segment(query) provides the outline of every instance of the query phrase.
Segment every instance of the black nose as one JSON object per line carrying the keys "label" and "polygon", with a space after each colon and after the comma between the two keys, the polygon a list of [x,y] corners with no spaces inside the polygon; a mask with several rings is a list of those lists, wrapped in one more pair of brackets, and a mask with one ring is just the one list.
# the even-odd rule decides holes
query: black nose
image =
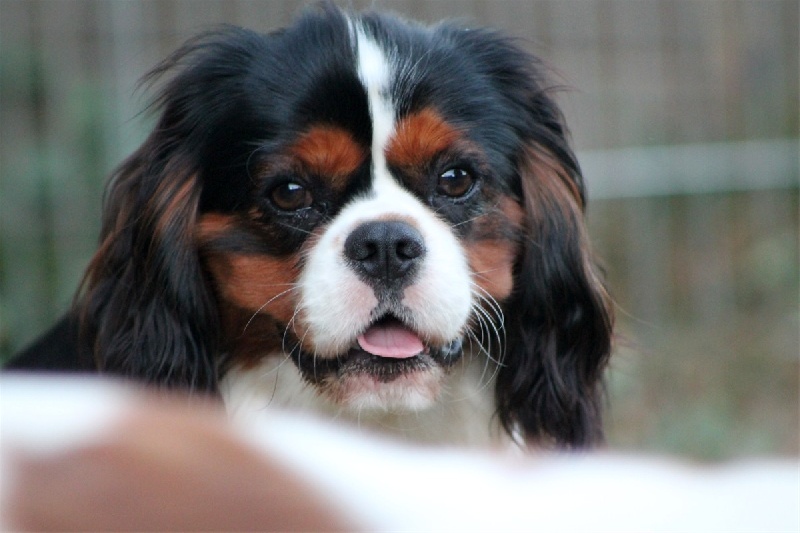
{"label": "black nose", "polygon": [[412,280],[425,253],[424,241],[419,231],[409,224],[401,221],[374,221],[361,224],[346,238],[343,251],[358,274],[369,284],[378,284],[387,288],[399,288],[405,286]]}

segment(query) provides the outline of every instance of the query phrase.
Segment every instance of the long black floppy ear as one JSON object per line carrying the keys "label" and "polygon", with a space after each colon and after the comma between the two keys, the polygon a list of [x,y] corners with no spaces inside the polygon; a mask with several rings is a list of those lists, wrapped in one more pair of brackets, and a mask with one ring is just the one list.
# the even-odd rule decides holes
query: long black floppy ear
{"label": "long black floppy ear", "polygon": [[530,445],[580,448],[602,441],[603,372],[611,352],[613,321],[612,304],[593,258],[584,221],[585,194],[582,174],[571,146],[563,115],[553,98],[549,70],[541,60],[520,48],[517,42],[489,30],[449,30],[448,36],[474,59],[480,72],[489,78],[501,96],[502,106],[492,117],[510,127],[494,139],[514,151],[509,160],[515,171],[509,187],[523,209],[521,240],[514,266],[512,293],[503,304],[506,345],[496,376],[495,396],[499,421],[512,437]]}
{"label": "long black floppy ear", "polygon": [[[206,188],[209,152],[224,160],[236,146],[229,138],[230,131],[219,125],[233,121],[242,131],[249,126],[247,110],[233,111],[247,65],[265,44],[262,35],[235,27],[223,27],[190,40],[143,78],[146,84],[166,75],[170,77],[154,100],[153,109],[161,114],[148,140],[113,174],[106,197],[101,243],[87,271],[78,305],[83,340],[89,344],[100,371],[124,375],[167,387],[180,387],[214,392],[217,388],[220,327],[215,296],[202,267],[194,236]],[[226,193],[234,186],[226,184]]]}
{"label": "long black floppy ear", "polygon": [[593,257],[584,223],[584,191],[580,169],[568,142],[560,113],[548,96],[540,93],[536,102],[538,130],[519,156],[518,169],[524,214],[526,239],[515,267],[514,290],[506,307],[506,354],[497,377],[496,395],[499,417],[506,430],[531,444],[576,448],[588,446],[603,441],[602,416],[603,390],[602,373],[611,352],[613,319],[612,305]]}
{"label": "long black floppy ear", "polygon": [[115,173],[107,191],[100,245],[88,268],[84,282],[84,291],[78,303],[82,324],[82,334],[90,343],[99,371],[122,375],[168,387],[183,387],[195,390],[213,390],[217,387],[213,355],[218,328],[214,302],[206,285],[193,241],[193,235],[201,189],[189,156],[180,152],[180,144],[164,139],[163,130],[157,128],[147,141]]}
{"label": "long black floppy ear", "polygon": [[166,78],[150,109],[160,113],[157,124],[146,141],[112,176],[105,202],[101,244],[86,273],[78,303],[82,342],[90,344],[98,369],[166,386],[213,391],[217,388],[221,329],[215,294],[203,268],[195,240],[200,212],[215,207],[228,210],[237,205],[249,181],[228,179],[235,168],[245,168],[253,148],[246,140],[263,134],[263,124],[257,122],[246,94],[256,62],[272,56],[264,53],[270,45],[268,36],[234,26],[223,26],[191,39],[144,77],[144,85]]}

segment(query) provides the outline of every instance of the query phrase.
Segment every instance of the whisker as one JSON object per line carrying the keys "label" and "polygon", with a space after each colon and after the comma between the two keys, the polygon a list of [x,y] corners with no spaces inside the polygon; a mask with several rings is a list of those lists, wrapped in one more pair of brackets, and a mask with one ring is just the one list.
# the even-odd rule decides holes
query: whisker
{"label": "whisker", "polygon": [[294,226],[291,225],[280,221],[274,221],[277,225],[296,231],[309,235],[313,235],[313,232],[305,229]]}
{"label": "whisker", "polygon": [[489,213],[484,212],[466,220],[454,224],[450,224],[450,228],[455,228],[462,225],[469,223],[484,217],[488,215]]}
{"label": "whisker", "polygon": [[[484,347],[482,343],[475,337],[476,341],[486,357],[482,379],[485,375],[488,367],[490,363],[494,363],[494,370],[489,379],[493,379],[500,368],[504,366],[503,361],[505,357],[505,332],[502,323],[498,326],[492,318],[491,313],[477,305],[475,311],[475,316],[485,329],[485,333],[490,339],[493,335],[497,340],[498,344],[497,355],[492,355],[491,345]],[[503,321],[501,315],[499,320]]]}
{"label": "whisker", "polygon": [[287,294],[299,288],[299,286],[293,284],[290,288],[283,291],[279,293],[271,298],[266,302],[259,307],[250,317],[242,330],[243,335],[252,322],[259,313],[268,305],[278,298]]}
{"label": "whisker", "polygon": [[473,290],[473,294],[481,301],[487,304],[487,305],[497,318],[501,329],[504,327],[504,314],[501,306],[493,296],[485,289],[476,283],[472,282],[471,287]]}
{"label": "whisker", "polygon": [[[499,371],[499,365],[495,364],[492,373],[487,377],[489,367],[492,362],[492,360],[488,357],[484,359],[483,369],[480,376],[477,391],[482,391],[489,387]],[[475,342],[480,346],[480,343],[474,333],[470,332],[469,334],[470,338],[470,343]]]}
{"label": "whisker", "polygon": [[291,351],[286,352],[286,337],[289,332],[292,325],[302,308],[302,305],[298,305],[295,309],[290,319],[285,326],[284,331],[282,338],[281,349],[286,353],[289,358],[294,350],[294,349],[298,349],[302,344],[302,339],[293,347]]}
{"label": "whisker", "polygon": [[474,315],[479,324],[482,335],[485,332],[487,340],[485,344],[475,337],[481,349],[490,360],[499,365],[503,364],[498,360],[492,355],[492,347],[491,340],[494,336],[498,342],[498,347],[502,354],[503,348],[503,340],[499,330],[494,324],[490,314],[486,310],[479,306],[473,308]]}
{"label": "whisker", "polygon": [[450,225],[451,228],[455,228],[459,226],[479,219],[490,215],[491,214],[499,211],[502,212],[502,211],[499,207],[499,202],[497,202],[490,206],[483,212],[469,219]]}
{"label": "whisker", "polygon": [[[505,339],[504,316],[502,309],[498,302],[484,289],[478,285],[473,283],[473,294],[477,301],[472,307],[472,315],[477,321],[482,335],[486,335],[489,340],[485,344],[475,336],[475,339],[481,349],[491,361],[502,367],[505,356]],[[498,341],[497,358],[491,354],[492,350],[491,341],[492,336]]]}

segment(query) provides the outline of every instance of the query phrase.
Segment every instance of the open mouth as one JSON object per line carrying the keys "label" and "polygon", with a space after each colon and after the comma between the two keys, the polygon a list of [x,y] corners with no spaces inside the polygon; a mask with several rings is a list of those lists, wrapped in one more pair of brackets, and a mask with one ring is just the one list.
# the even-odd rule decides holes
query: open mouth
{"label": "open mouth", "polygon": [[393,315],[388,314],[373,323],[355,339],[348,351],[333,358],[321,358],[300,350],[293,351],[293,359],[305,378],[315,384],[332,377],[343,377],[347,375],[367,374],[380,382],[387,383],[413,372],[422,371],[436,366],[449,367],[462,356],[462,340],[459,338],[441,346],[433,346],[425,342],[421,336]]}

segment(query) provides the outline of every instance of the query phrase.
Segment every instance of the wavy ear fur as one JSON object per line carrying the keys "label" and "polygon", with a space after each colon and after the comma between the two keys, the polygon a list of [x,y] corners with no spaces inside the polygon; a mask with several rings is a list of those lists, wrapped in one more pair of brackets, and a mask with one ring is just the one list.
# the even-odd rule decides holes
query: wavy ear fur
{"label": "wavy ear fur", "polygon": [[[218,378],[217,355],[219,350],[220,329],[216,300],[200,263],[194,234],[203,199],[207,163],[202,154],[230,149],[229,132],[217,125],[230,110],[231,95],[238,91],[245,65],[263,43],[258,34],[243,29],[221,28],[190,40],[142,79],[145,85],[168,73],[173,76],[156,97],[152,107],[162,113],[150,137],[113,175],[106,196],[101,244],[87,271],[79,304],[83,340],[89,343],[99,369],[167,387],[182,387],[195,390],[216,391]],[[247,127],[247,116],[238,115],[231,119],[243,128]]]}
{"label": "wavy ear fur", "polygon": [[99,369],[104,372],[119,374],[168,387],[184,387],[196,390],[214,390],[216,386],[215,352],[218,330],[214,301],[206,285],[193,241],[193,235],[201,189],[190,157],[163,138],[163,130],[157,128],[147,141],[115,172],[107,193],[100,247],[89,265],[84,282],[85,291],[79,303],[82,322],[82,337],[92,343],[91,348]]}
{"label": "wavy ear fur", "polygon": [[563,136],[558,134],[549,140],[558,143],[554,148],[533,143],[524,150],[519,167],[528,242],[524,242],[515,273],[515,289],[506,311],[507,348],[503,364],[498,373],[496,395],[501,422],[509,433],[520,436],[528,443],[580,448],[602,441],[602,373],[611,352],[613,316],[610,299],[601,280],[591,252],[583,219],[583,186],[578,165]]}
{"label": "wavy ear fur", "polygon": [[511,113],[494,115],[511,126],[510,133],[496,136],[495,143],[517,148],[511,164],[516,170],[509,189],[519,200],[524,212],[524,238],[514,268],[514,290],[504,304],[506,347],[497,373],[495,394],[498,417],[507,433],[532,445],[587,446],[602,440],[602,373],[611,352],[613,317],[611,302],[594,263],[583,219],[585,200],[583,178],[570,144],[562,113],[550,95],[553,88],[547,74],[549,70],[541,60],[519,48],[515,42],[493,32],[479,31],[454,32],[449,36],[470,52],[501,93]]}

